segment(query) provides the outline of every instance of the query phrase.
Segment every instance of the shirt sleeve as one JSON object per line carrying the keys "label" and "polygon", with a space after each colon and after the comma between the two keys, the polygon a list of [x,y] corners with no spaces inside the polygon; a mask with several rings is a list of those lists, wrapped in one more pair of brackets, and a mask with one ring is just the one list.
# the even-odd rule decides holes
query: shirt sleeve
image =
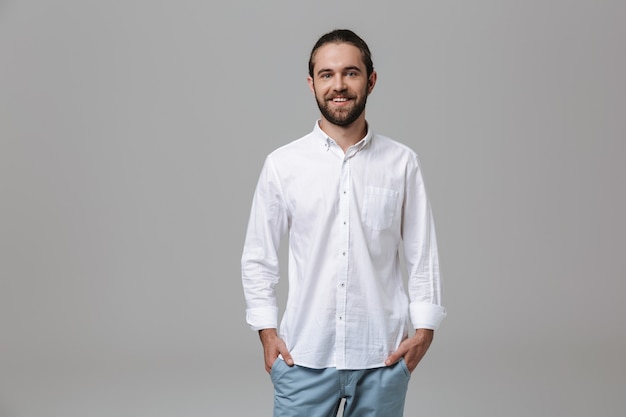
{"label": "shirt sleeve", "polygon": [[278,324],[278,310],[276,300],[275,286],[279,280],[279,261],[278,252],[280,243],[288,228],[288,216],[279,177],[269,156],[265,162],[257,184],[253,199],[241,261],[243,287],[246,304],[246,321],[252,330],[258,330],[266,328],[276,328]]}
{"label": "shirt sleeve", "polygon": [[445,309],[441,304],[441,283],[436,236],[433,218],[418,160],[416,155],[408,168],[404,202],[403,205],[402,234],[405,261],[408,271],[409,312],[412,323],[415,329],[423,328],[436,330],[447,313]]}

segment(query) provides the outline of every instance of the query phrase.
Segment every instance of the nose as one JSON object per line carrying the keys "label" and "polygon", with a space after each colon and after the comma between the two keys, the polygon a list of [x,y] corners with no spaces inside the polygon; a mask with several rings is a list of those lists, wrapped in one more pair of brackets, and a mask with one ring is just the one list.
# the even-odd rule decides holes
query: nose
{"label": "nose", "polygon": [[342,91],[346,89],[344,77],[341,75],[337,75],[339,76],[334,77],[333,81],[334,81],[333,87],[335,91]]}

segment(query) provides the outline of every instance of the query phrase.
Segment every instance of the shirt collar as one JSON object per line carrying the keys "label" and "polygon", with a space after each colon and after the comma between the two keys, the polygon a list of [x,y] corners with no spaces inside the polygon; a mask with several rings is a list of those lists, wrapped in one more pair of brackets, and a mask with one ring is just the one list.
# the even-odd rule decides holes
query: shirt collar
{"label": "shirt collar", "polygon": [[[336,142],[330,137],[320,128],[319,124],[320,120],[316,120],[313,131],[321,144],[327,151],[332,143]],[[367,123],[367,132],[364,138],[363,138],[358,142],[354,145],[350,147],[348,153],[353,154],[361,150],[367,146],[371,142],[373,133]]]}

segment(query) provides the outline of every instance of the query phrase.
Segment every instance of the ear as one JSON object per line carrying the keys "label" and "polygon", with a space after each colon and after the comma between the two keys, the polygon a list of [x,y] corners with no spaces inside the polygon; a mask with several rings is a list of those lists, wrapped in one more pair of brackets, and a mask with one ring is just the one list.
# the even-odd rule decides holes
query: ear
{"label": "ear", "polygon": [[368,93],[369,95],[372,91],[376,83],[377,79],[377,75],[376,71],[373,71],[370,75],[368,79]]}
{"label": "ear", "polygon": [[315,94],[314,83],[313,78],[311,76],[307,76],[307,82],[309,86],[310,91],[314,94]]}

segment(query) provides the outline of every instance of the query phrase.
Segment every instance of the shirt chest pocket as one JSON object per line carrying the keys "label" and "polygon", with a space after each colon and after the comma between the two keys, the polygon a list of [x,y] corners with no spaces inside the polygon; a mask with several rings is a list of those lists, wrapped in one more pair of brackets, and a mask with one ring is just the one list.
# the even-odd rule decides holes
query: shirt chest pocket
{"label": "shirt chest pocket", "polygon": [[377,187],[367,186],[365,190],[362,209],[362,218],[365,225],[375,230],[380,230],[388,228],[392,225],[395,216],[396,208],[399,192],[395,190]]}

